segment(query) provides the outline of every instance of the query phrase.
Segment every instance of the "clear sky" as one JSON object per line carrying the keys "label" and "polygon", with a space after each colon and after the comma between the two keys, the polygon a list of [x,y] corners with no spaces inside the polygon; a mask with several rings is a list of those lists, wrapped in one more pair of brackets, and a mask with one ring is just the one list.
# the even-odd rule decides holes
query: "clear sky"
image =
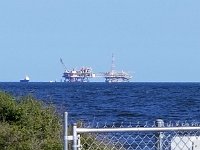
{"label": "clear sky", "polygon": [[61,57],[68,68],[79,68],[83,66],[91,66],[95,72],[104,72],[110,69],[112,52],[115,54],[115,60],[116,70],[122,70],[130,72],[135,78],[131,81],[142,82],[157,82],[162,81],[175,82],[200,81],[200,0],[0,0],[0,66],[1,70],[0,75],[0,81],[4,82],[14,81],[18,81],[23,78],[26,74],[30,76],[31,81],[41,81],[60,80],[64,69],[59,60]]}

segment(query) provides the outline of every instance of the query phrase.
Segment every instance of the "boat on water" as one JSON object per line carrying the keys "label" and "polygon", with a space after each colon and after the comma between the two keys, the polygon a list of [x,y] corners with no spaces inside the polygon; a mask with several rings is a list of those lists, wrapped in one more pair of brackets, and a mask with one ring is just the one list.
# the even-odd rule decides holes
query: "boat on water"
{"label": "boat on water", "polygon": [[29,82],[30,78],[27,76],[25,76],[25,78],[19,81],[22,82]]}

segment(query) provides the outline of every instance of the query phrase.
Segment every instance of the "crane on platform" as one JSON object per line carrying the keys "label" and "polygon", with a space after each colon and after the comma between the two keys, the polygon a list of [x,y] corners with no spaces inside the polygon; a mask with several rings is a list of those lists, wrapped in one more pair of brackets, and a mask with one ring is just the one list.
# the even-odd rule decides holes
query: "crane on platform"
{"label": "crane on platform", "polygon": [[82,68],[77,70],[77,69],[68,70],[62,59],[60,57],[60,61],[63,66],[65,70],[62,77],[63,77],[65,82],[89,82],[89,79],[92,78],[96,77],[105,78],[105,82],[129,82],[132,77],[131,75],[126,72],[122,71],[120,72],[115,70],[115,65],[114,60],[115,62],[114,54],[112,54],[112,60],[111,67],[110,71],[97,74],[93,73],[92,68],[90,67],[82,67]]}
{"label": "crane on platform", "polygon": [[65,70],[65,72],[64,72],[62,77],[63,77],[65,82],[89,82],[89,78],[91,78],[95,77],[95,75],[92,71],[91,67],[82,67],[81,69],[77,70],[76,69],[68,70],[64,63],[62,59],[60,57],[60,61],[63,66]]}
{"label": "crane on platform", "polygon": [[68,71],[66,66],[63,61],[61,57],[60,60],[60,61],[63,66],[66,72],[67,71]]}

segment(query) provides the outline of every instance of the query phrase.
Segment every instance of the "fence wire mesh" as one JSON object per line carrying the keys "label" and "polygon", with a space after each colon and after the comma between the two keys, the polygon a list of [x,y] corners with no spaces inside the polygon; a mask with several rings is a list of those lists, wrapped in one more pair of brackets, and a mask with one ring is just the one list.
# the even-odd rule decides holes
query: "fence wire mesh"
{"label": "fence wire mesh", "polygon": [[[80,150],[200,150],[200,131],[198,127],[200,127],[199,123],[191,122],[193,123],[181,122],[171,122],[163,124],[162,127],[169,128],[171,130],[161,131],[156,130],[142,131],[123,131],[123,129],[139,129],[143,128],[143,129],[147,128],[158,129],[156,122],[149,124],[148,123],[142,124],[138,122],[133,124],[134,123],[130,123],[124,124],[123,122],[119,124],[115,123],[110,124],[106,123],[102,125],[99,122],[95,125],[90,123],[86,124],[80,123],[77,127],[77,129],[86,129],[82,132],[77,132],[77,149]],[[93,132],[87,131],[87,129],[100,129],[99,131]],[[114,129],[117,128],[120,130],[114,132],[108,130],[110,129]],[[68,149],[73,149],[72,142]],[[105,131],[107,132],[101,132],[102,129],[109,129]],[[190,127],[194,127],[191,130]],[[180,129],[181,130],[177,130],[177,128]],[[176,128],[176,130],[172,129]]]}

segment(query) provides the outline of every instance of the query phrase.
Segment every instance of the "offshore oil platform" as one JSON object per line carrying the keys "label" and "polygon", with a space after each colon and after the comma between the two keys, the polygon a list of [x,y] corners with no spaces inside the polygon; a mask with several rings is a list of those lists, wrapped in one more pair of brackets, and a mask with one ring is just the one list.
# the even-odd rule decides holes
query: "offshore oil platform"
{"label": "offshore oil platform", "polygon": [[129,82],[132,77],[132,76],[127,73],[128,72],[120,71],[122,72],[115,71],[114,56],[112,53],[112,61],[111,70],[108,72],[99,73],[97,74],[93,73],[92,68],[90,67],[82,67],[81,69],[77,70],[76,69],[68,70],[64,63],[62,59],[60,57],[60,61],[63,66],[65,70],[62,77],[64,78],[64,82],[89,82],[90,80],[90,78],[105,78],[105,82],[111,83],[114,82]]}
{"label": "offshore oil platform", "polygon": [[94,78],[95,76],[95,74],[93,73],[91,68],[89,67],[82,67],[82,68],[78,70],[72,69],[73,70],[68,70],[64,63],[62,59],[60,57],[60,61],[63,66],[64,66],[65,72],[64,72],[62,77],[64,78],[64,82],[89,82],[89,78]]}
{"label": "offshore oil platform", "polygon": [[111,83],[114,82],[129,82],[132,77],[132,76],[127,73],[128,72],[120,71],[122,72],[115,71],[115,66],[114,61],[115,59],[113,53],[112,55],[112,59],[111,70],[108,72],[103,73],[103,77],[105,78],[105,82]]}

